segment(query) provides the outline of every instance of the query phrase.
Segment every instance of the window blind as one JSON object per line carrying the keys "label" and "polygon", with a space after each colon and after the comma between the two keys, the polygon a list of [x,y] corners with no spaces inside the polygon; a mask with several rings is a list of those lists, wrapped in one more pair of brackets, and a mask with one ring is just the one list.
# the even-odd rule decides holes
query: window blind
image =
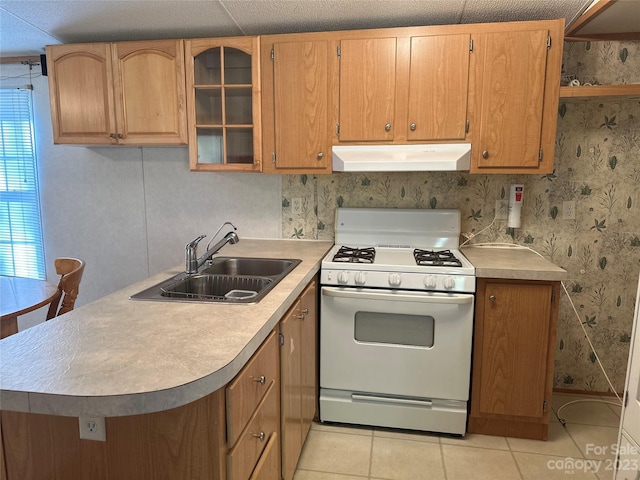
{"label": "window blind", "polygon": [[45,265],[41,221],[38,183],[34,143],[33,126],[32,98],[30,90],[8,89],[0,89],[0,274],[5,275],[45,279]]}

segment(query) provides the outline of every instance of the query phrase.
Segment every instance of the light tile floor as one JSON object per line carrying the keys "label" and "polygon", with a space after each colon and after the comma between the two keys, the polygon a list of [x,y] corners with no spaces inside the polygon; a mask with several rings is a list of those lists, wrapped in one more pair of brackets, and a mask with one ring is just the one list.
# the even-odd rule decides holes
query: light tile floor
{"label": "light tile floor", "polygon": [[[294,480],[527,480],[583,480],[609,480],[613,478],[614,446],[617,441],[620,407],[603,403],[581,402],[562,407],[561,416],[566,422],[566,429],[552,413],[548,442],[502,437],[468,434],[464,438],[399,430],[331,424],[313,424],[299,461]],[[595,398],[611,402],[617,400],[612,397],[587,397],[583,395],[553,394],[553,412],[567,402]]]}

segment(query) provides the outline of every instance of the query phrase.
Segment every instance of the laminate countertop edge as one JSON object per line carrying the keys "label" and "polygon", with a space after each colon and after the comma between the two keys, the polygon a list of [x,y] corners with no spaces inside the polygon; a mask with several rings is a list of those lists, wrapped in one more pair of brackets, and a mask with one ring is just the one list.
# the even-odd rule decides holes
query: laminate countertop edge
{"label": "laminate countertop edge", "polygon": [[475,269],[476,278],[487,278],[544,281],[561,281],[567,279],[567,271],[527,248],[516,246],[475,246],[471,245],[460,248],[463,255],[471,262]]}
{"label": "laminate countertop edge", "polygon": [[[177,273],[179,269],[169,270],[97,300],[55,319],[38,325],[0,341],[0,409],[14,411],[66,416],[87,416],[108,417],[144,414],[176,408],[197,400],[223,387],[233,379],[276,326],[319,270],[322,258],[333,244],[329,242],[297,240],[243,240],[235,245],[227,245],[217,256],[298,258],[303,261],[259,302],[253,305],[235,305],[208,303],[133,301],[128,297]],[[94,352],[88,344],[97,344]]]}

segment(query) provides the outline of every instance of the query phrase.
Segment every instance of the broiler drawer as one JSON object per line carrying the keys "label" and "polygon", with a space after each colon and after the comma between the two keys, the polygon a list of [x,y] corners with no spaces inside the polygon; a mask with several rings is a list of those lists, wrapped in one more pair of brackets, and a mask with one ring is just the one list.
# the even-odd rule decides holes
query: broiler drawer
{"label": "broiler drawer", "polygon": [[228,386],[226,392],[227,437],[228,445],[233,446],[263,397],[272,385],[277,387],[279,383],[279,369],[277,336],[273,331],[247,364]]}

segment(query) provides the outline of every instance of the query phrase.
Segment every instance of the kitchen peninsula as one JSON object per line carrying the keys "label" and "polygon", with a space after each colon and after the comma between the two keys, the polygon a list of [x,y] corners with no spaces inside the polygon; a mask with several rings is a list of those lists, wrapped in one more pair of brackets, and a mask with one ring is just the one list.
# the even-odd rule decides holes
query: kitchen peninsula
{"label": "kitchen peninsula", "polygon": [[[331,246],[331,242],[243,239],[239,244],[226,246],[219,256],[249,257],[296,258],[303,261],[257,304],[238,304],[132,301],[129,296],[178,273],[182,268],[167,271],[114,293],[62,316],[9,337],[1,341],[0,395],[4,449],[3,467],[7,470],[7,478],[42,478],[42,463],[72,478],[111,478],[134,474],[136,478],[193,478],[224,478],[226,446],[225,427],[225,387],[242,369],[271,334],[315,277],[322,258]],[[79,416],[106,417],[106,442],[78,439],[78,420]],[[157,458],[170,455],[160,463]]]}

